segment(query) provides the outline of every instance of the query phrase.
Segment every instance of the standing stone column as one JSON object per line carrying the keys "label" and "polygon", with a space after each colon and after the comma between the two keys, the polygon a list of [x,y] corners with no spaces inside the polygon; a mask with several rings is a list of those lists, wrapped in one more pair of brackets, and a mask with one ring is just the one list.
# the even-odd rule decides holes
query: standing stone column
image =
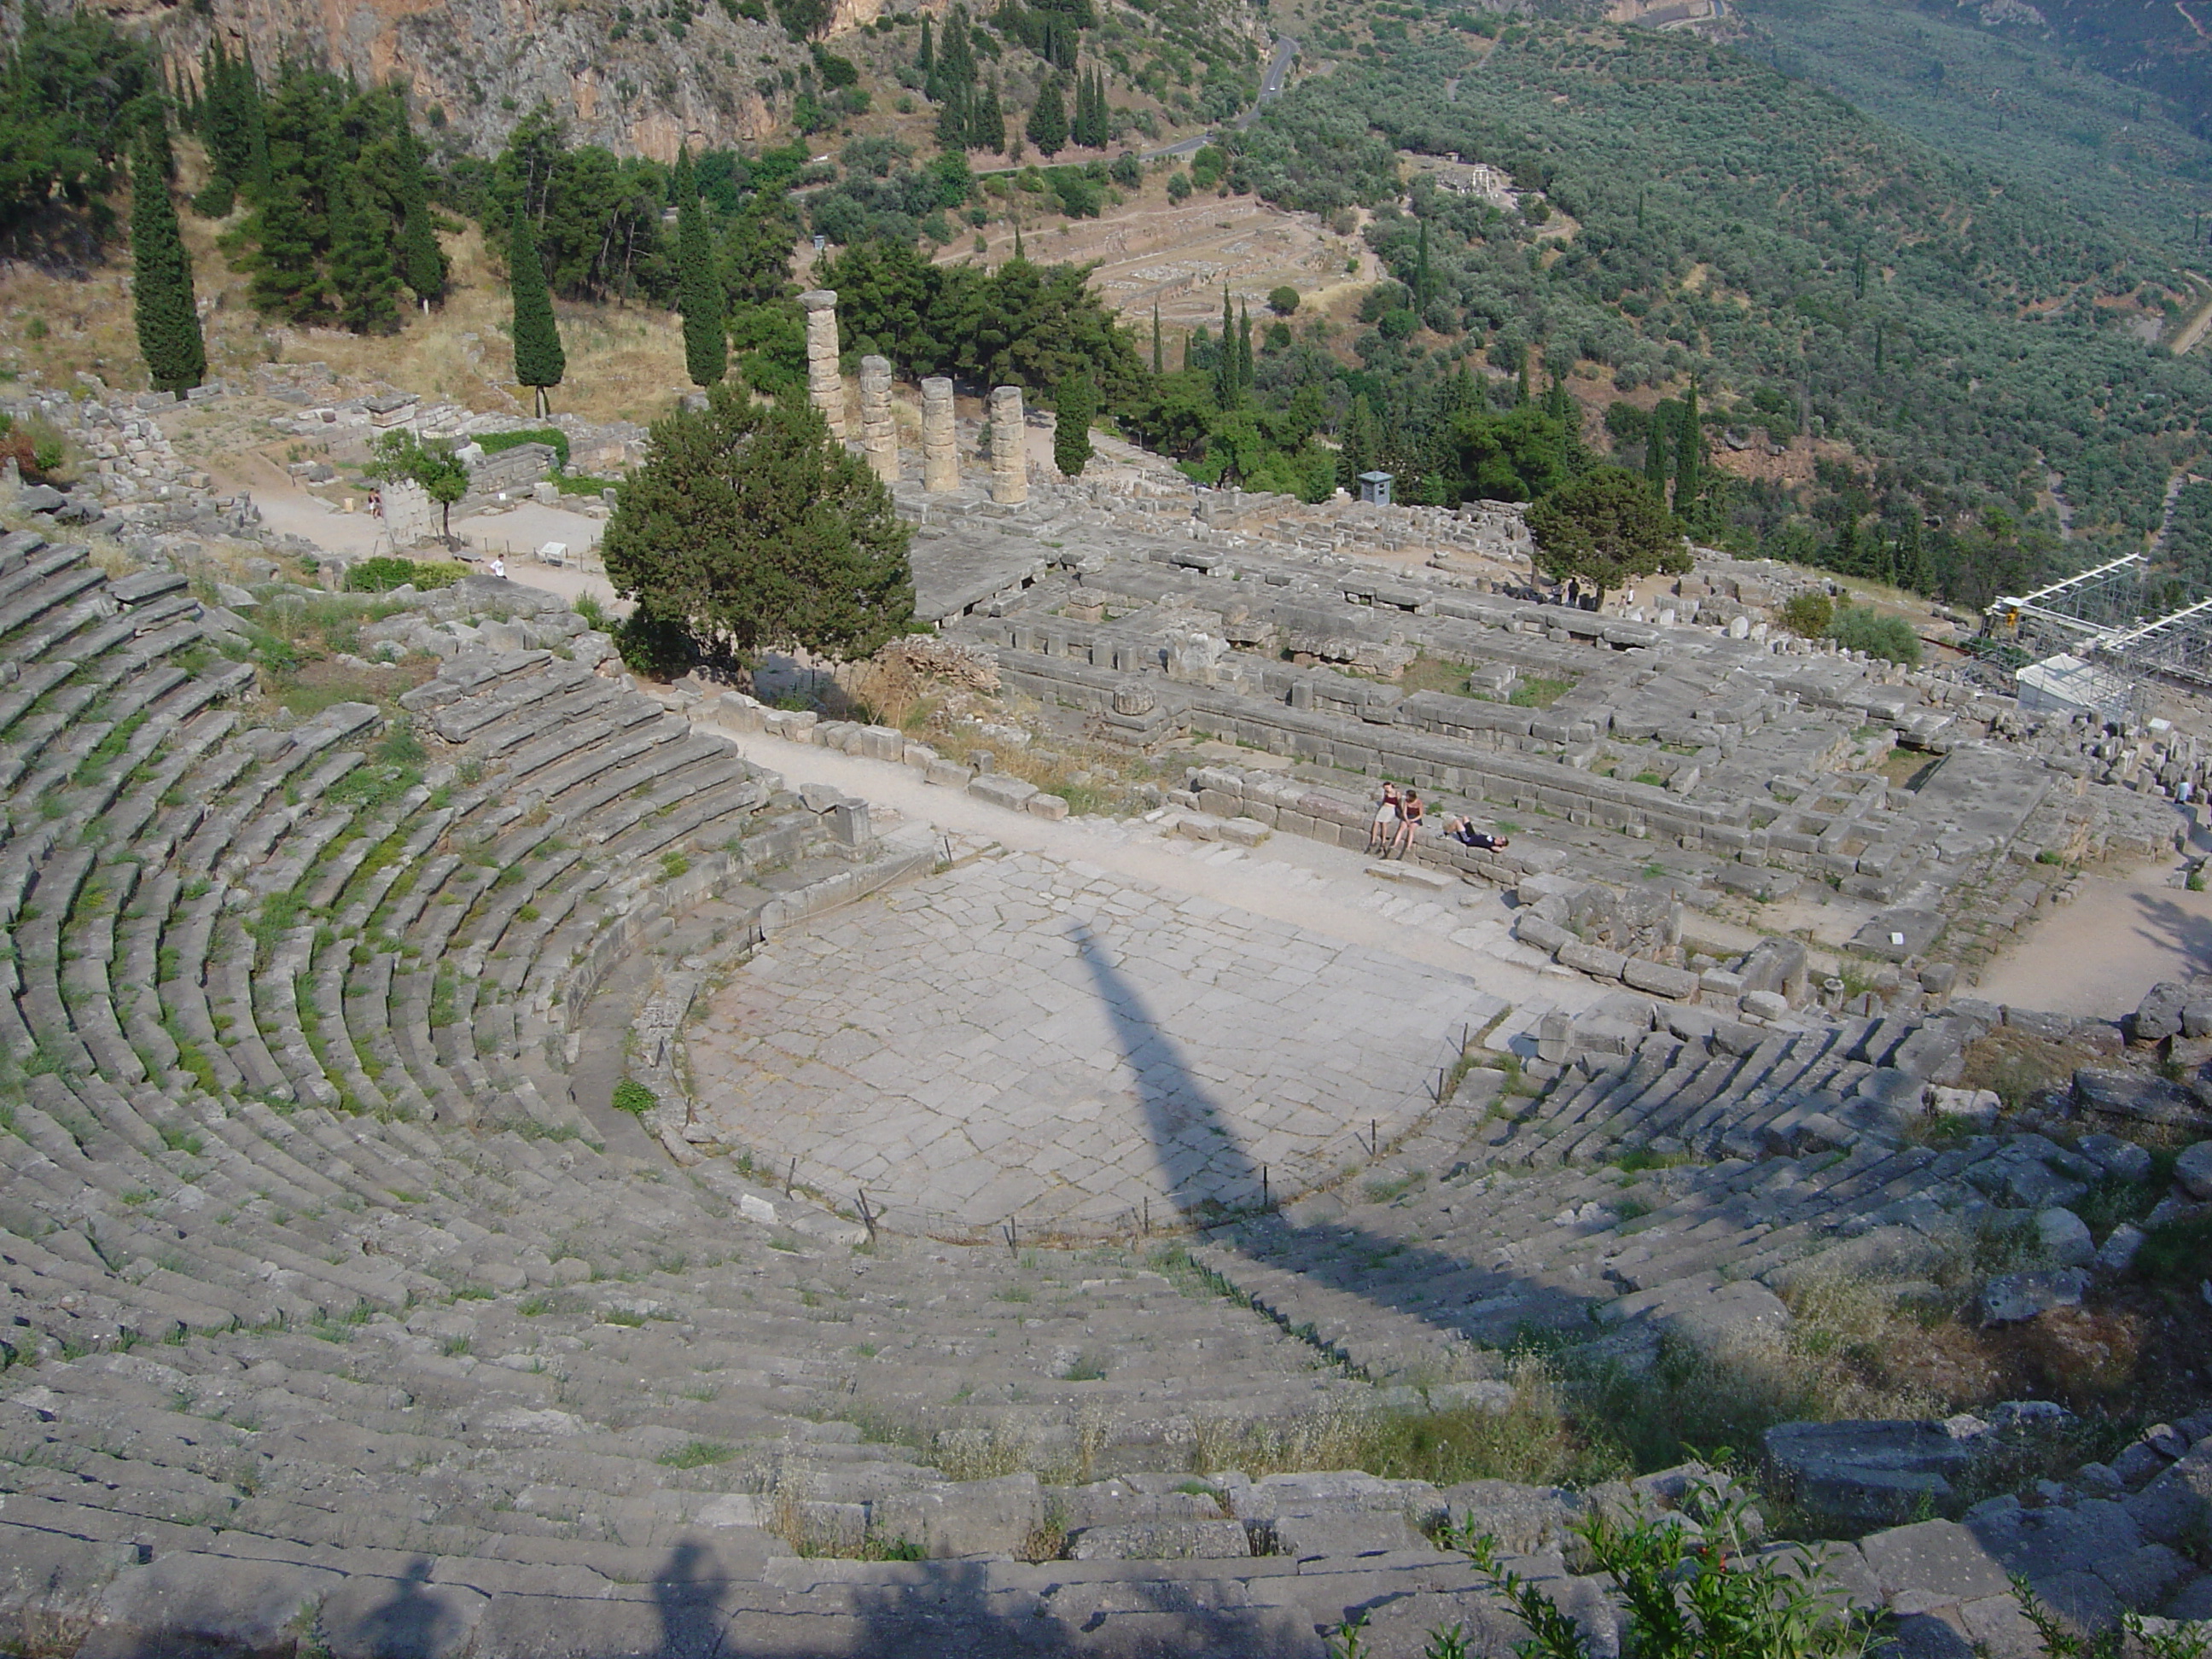
{"label": "standing stone column", "polygon": [[959,488],[959,470],[955,434],[954,384],[948,377],[933,377],[922,380],[922,437],[924,489],[931,493],[945,493]]}
{"label": "standing stone column", "polygon": [[891,405],[892,368],[889,361],[879,356],[863,356],[860,365],[860,410],[863,448],[872,472],[886,484],[896,484],[900,473],[896,434]]}
{"label": "standing stone column", "polygon": [[842,441],[847,435],[843,388],[838,366],[840,346],[836,310],[836,292],[817,289],[801,294],[800,301],[806,313],[806,346],[809,396],[813,406],[823,414],[833,435]]}
{"label": "standing stone column", "polygon": [[1010,505],[1024,504],[1028,496],[1025,427],[1023,398],[1019,386],[994,387],[990,398],[991,450],[991,495],[994,503]]}

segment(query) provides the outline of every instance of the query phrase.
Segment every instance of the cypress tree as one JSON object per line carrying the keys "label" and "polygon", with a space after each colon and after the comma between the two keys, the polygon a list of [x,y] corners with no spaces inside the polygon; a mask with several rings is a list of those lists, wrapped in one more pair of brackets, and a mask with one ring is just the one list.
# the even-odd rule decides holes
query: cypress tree
{"label": "cypress tree", "polygon": [[1026,128],[1028,138],[1048,161],[1066,145],[1069,134],[1066,110],[1060,76],[1048,75],[1032,108]]}
{"label": "cypress tree", "polygon": [[1157,301],[1152,309],[1152,368],[1156,376],[1164,373],[1164,350],[1159,309]]}
{"label": "cypress tree", "polygon": [[982,92],[971,107],[967,143],[969,147],[1001,154],[1006,149],[1006,124],[996,81],[994,75],[987,80]]}
{"label": "cypress tree", "polygon": [[534,388],[535,412],[542,416],[550,410],[546,389],[561,384],[565,377],[565,359],[542,262],[529,218],[518,204],[511,232],[509,258],[515,376],[518,383]]}
{"label": "cypress tree", "polygon": [[1054,464],[1064,477],[1079,477],[1093,453],[1089,430],[1097,412],[1097,393],[1086,368],[1064,377],[1055,388],[1054,408],[1056,417],[1054,448]]}
{"label": "cypress tree", "polygon": [[711,240],[687,147],[678,155],[678,307],[682,318],[687,373],[693,384],[704,388],[721,381],[727,368],[727,337],[724,324],[721,287],[714,266]]}
{"label": "cypress tree", "polygon": [[1237,366],[1241,400],[1256,389],[1256,378],[1249,307],[1240,305],[1237,335]]}
{"label": "cypress tree", "polygon": [[1230,297],[1224,289],[1223,297],[1221,348],[1216,360],[1214,377],[1214,397],[1217,408],[1224,411],[1236,407],[1242,383],[1237,360],[1235,321]]}
{"label": "cypress tree", "polygon": [[1698,405],[1698,387],[1693,380],[1685,399],[1676,441],[1674,506],[1678,514],[1686,513],[1702,490],[1703,441]]}
{"label": "cypress tree", "polygon": [[1187,333],[1184,338],[1182,365],[1182,371],[1187,373],[1202,366],[1207,342],[1207,335],[1204,325],[1198,325]]}
{"label": "cypress tree", "polygon": [[449,264],[437,240],[422,170],[420,148],[410,130],[403,124],[398,140],[398,194],[403,219],[398,249],[398,274],[425,311],[443,302],[449,278]]}
{"label": "cypress tree", "polygon": [[933,39],[933,23],[930,16],[925,14],[921,21],[920,42],[915,62],[916,71],[921,76],[926,88],[937,66]]}
{"label": "cypress tree", "polygon": [[1667,424],[1656,410],[1650,419],[1646,434],[1644,477],[1655,496],[1662,503],[1666,501],[1670,459]]}
{"label": "cypress tree", "polygon": [[966,94],[957,87],[945,89],[936,124],[936,138],[941,149],[947,151],[962,151],[969,147],[974,123]]}
{"label": "cypress tree", "polygon": [[1516,408],[1526,408],[1533,402],[1533,396],[1527,349],[1524,345],[1520,351],[1516,380]]}
{"label": "cypress tree", "polygon": [[253,246],[248,288],[249,301],[258,313],[295,321],[302,320],[315,310],[324,296],[313,229],[301,180],[288,173],[264,188],[244,231]]}
{"label": "cypress tree", "polygon": [[331,291],[341,325],[358,334],[388,334],[397,330],[396,296],[399,283],[392,264],[392,240],[389,218],[372,198],[368,184],[358,168],[346,172],[331,212]]}
{"label": "cypress tree", "polygon": [[151,146],[142,143],[134,157],[131,237],[134,262],[134,309],[141,352],[148,368],[150,384],[156,389],[173,392],[179,399],[204,380],[207,358],[198,315],[189,256],[183,246],[174,210]]}
{"label": "cypress tree", "polygon": [[234,181],[242,191],[252,197],[266,188],[270,179],[270,169],[264,107],[257,75],[249,50],[242,53],[231,70],[233,88],[244,136],[245,174]]}
{"label": "cypress tree", "polygon": [[1413,294],[1413,308],[1418,312],[1425,312],[1432,295],[1428,222],[1425,219],[1420,223]]}

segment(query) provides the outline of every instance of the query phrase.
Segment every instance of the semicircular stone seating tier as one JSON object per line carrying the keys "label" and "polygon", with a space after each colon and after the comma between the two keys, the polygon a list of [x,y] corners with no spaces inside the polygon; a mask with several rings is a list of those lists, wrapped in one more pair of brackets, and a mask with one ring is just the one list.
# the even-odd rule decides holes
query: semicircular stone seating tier
{"label": "semicircular stone seating tier", "polygon": [[[1498,1527],[1528,1571],[1559,1575],[1566,1496],[1488,1481],[1451,1491],[1350,1473],[1188,1480],[1250,1449],[1309,1469],[1357,1412],[1437,1401],[1439,1370],[1513,1329],[1697,1313],[1739,1257],[1767,1273],[1968,1181],[1967,1163],[1853,1129],[1846,1104],[1890,1036],[1589,1025],[1595,1060],[1510,1115],[1488,1109],[1503,1079],[1444,1107],[1393,1156],[1433,1172],[1249,1218],[1189,1256],[951,1245],[874,1232],[776,1190],[726,1158],[684,1163],[572,1086],[582,1044],[622,1038],[585,1018],[594,996],[648,952],[699,949],[702,915],[743,939],[831,856],[802,800],[653,699],[544,651],[461,654],[402,699],[406,723],[361,702],[284,715],[209,643],[185,578],[158,568],[108,580],[88,550],[0,536],[0,1649],[34,1655],[459,1659],[893,1653],[1322,1656],[1322,1628],[1371,1612],[1376,1656],[1422,1652],[1428,1625],[1485,1618],[1481,1579],[1413,1528],[1448,1512]],[[1634,1218],[1594,1165],[1614,1143],[1710,1150]],[[1922,1581],[1867,1544],[1876,1599],[1966,1592]],[[1613,1627],[1596,1579],[1558,1578],[1601,1637]],[[1497,1407],[1505,1385],[1478,1375],[1449,1397]],[[1729,1304],[1754,1322],[1779,1309],[1761,1291]]]}
{"label": "semicircular stone seating tier", "polygon": [[[410,694],[404,737],[371,705],[343,702],[288,723],[254,696],[254,671],[208,649],[185,578],[156,571],[109,582],[81,547],[0,539],[0,1042],[8,1066],[0,1103],[0,1560],[46,1565],[36,1585],[0,1573],[0,1635],[67,1651],[114,1612],[131,1577],[248,1557],[389,1587],[434,1562],[466,1623],[502,1595],[538,1623],[504,1640],[536,1653],[562,1624],[531,1600],[636,1596],[670,1569],[753,1578],[790,1547],[763,1528],[773,1499],[831,1538],[863,1525],[868,1505],[1043,1457],[1073,1468],[1185,1469],[1199,1425],[1308,1413],[1362,1385],[1267,1318],[1129,1262],[898,1241],[854,1249],[860,1231],[738,1177],[606,1151],[561,1067],[579,1011],[611,965],[710,885],[738,908],[776,896],[744,878],[805,852],[815,817],[734,751],[638,693],[538,650],[459,658]],[[788,1595],[844,1619],[851,1593],[836,1588]],[[332,1579],[299,1591],[327,1611]]]}

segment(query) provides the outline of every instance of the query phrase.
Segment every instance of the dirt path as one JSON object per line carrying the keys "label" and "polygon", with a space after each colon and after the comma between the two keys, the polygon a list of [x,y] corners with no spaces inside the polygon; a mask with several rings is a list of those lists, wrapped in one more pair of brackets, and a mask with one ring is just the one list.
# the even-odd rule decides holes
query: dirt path
{"label": "dirt path", "polygon": [[1992,1001],[2081,1016],[2114,1018],[2133,1010],[2154,983],[2212,974],[2212,894],[2168,885],[2172,866],[2153,864],[2127,876],[2085,880],[2075,900],[2037,925],[2020,945],[1986,970],[1971,994]]}
{"label": "dirt path", "polygon": [[[1353,852],[1294,838],[1274,838],[1233,861],[1196,843],[1172,843],[1099,832],[1075,820],[1054,823],[1006,810],[957,790],[925,785],[913,769],[758,734],[725,733],[749,760],[795,784],[824,783],[940,831],[988,839],[1006,847],[1109,871],[1176,891],[1297,925],[1327,937],[1466,975],[1484,989],[1518,1006],[1538,1000],[1577,1010],[1596,1001],[1596,983],[1562,969],[1539,970],[1425,928],[1407,926],[1376,908],[1377,900],[1411,893],[1364,874],[1369,860]],[[1469,926],[1506,920],[1502,897],[1480,892],[1477,905],[1463,913]],[[1283,878],[1295,869],[1322,878],[1328,885],[1317,894],[1312,883],[1287,884]]]}

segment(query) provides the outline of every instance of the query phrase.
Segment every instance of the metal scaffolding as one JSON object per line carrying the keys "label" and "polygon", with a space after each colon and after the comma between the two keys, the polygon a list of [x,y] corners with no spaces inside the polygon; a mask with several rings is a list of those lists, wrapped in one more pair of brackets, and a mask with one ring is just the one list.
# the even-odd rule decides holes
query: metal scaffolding
{"label": "metal scaffolding", "polygon": [[2146,555],[2131,554],[2022,596],[1999,598],[1990,609],[1991,622],[2008,637],[2018,637],[2023,621],[2045,624],[2069,636],[2100,639],[2138,621],[2143,599],[2142,579],[2149,566]]}
{"label": "metal scaffolding", "polygon": [[2110,631],[2095,642],[2096,657],[2130,674],[2143,677],[2157,676],[2182,680],[2200,686],[2212,686],[2212,599],[2207,599],[2165,617],[2130,629]]}

